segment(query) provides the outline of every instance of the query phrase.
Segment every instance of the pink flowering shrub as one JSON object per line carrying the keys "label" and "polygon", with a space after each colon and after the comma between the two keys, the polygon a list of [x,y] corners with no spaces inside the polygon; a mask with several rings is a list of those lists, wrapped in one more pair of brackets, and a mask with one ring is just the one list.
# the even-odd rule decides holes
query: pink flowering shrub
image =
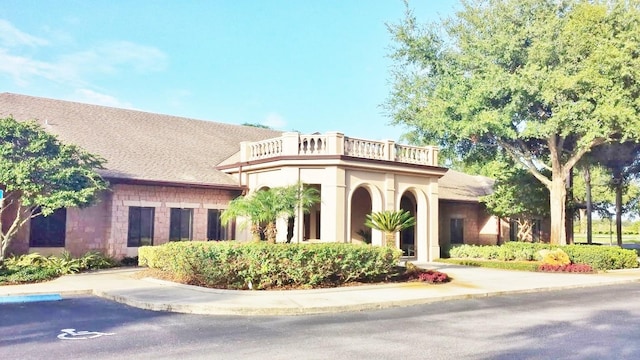
{"label": "pink flowering shrub", "polygon": [[538,271],[547,272],[562,272],[585,273],[592,273],[594,272],[593,268],[589,265],[585,264],[574,264],[560,265],[542,264],[538,267]]}

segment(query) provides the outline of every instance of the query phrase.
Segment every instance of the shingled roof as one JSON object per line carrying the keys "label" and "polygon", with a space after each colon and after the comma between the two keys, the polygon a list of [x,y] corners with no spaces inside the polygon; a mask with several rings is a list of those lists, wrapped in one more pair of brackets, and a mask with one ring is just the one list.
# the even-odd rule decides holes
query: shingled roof
{"label": "shingled roof", "polygon": [[449,169],[444,176],[440,178],[438,182],[439,186],[439,199],[444,200],[478,202],[480,197],[491,194],[493,191],[494,180],[490,178],[478,175],[472,175]]}
{"label": "shingled roof", "polygon": [[141,180],[172,183],[235,186],[239,185],[234,178],[214,168],[218,164],[240,150],[239,145],[241,141],[256,141],[280,136],[282,132],[266,129],[207,121],[87,104],[6,93],[0,93],[0,117],[13,116],[17,121],[36,120],[47,131],[58,136],[63,142],[76,144],[90,152],[104,157],[107,161],[102,175],[111,179]]}
{"label": "shingled roof", "polygon": [[[20,121],[35,120],[47,131],[58,136],[63,142],[75,144],[106,159],[106,169],[101,171],[102,175],[113,180],[130,180],[199,185],[236,187],[240,185],[235,179],[214,167],[230,159],[237,159],[240,141],[256,141],[281,136],[282,132],[254,127],[236,125],[116,108],[7,93],[0,93],[0,117],[11,116]],[[445,200],[478,202],[479,198],[492,192],[493,180],[482,176],[475,176],[449,169],[439,181],[439,198]]]}

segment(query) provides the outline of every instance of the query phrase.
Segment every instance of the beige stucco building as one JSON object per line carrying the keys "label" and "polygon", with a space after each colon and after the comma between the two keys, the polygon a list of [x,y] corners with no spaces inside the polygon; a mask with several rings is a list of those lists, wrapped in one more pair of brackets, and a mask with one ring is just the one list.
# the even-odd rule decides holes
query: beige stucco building
{"label": "beige stucco building", "polygon": [[[374,211],[405,209],[415,215],[416,226],[397,235],[396,242],[406,255],[420,261],[430,261],[441,256],[441,251],[456,243],[499,243],[509,236],[504,222],[487,215],[478,199],[490,192],[492,183],[489,179],[467,175],[438,166],[438,149],[432,146],[418,147],[383,141],[352,138],[338,132],[319,134],[303,134],[197,120],[157,114],[13,94],[3,93],[0,97],[0,117],[11,116],[20,121],[35,120],[47,131],[59,137],[63,142],[75,144],[106,159],[101,175],[110,182],[110,190],[104,192],[97,203],[85,209],[63,209],[46,218],[37,218],[21,230],[11,249],[14,253],[38,252],[46,254],[66,250],[78,255],[90,250],[100,250],[114,257],[135,256],[140,245],[156,245],[175,240],[249,240],[249,232],[234,224],[222,227],[220,216],[232,198],[262,189],[301,183],[319,189],[321,200],[307,215],[299,212],[292,223],[284,219],[278,223],[278,241],[302,242],[311,241],[363,242],[358,232],[365,229],[365,216]],[[370,237],[374,246],[382,243],[382,233],[373,230]]]}

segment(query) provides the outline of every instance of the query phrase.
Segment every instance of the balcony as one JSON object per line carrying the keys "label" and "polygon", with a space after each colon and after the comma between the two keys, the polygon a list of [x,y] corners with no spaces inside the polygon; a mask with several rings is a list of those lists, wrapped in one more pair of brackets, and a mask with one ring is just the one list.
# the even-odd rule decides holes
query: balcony
{"label": "balcony", "polygon": [[393,141],[376,141],[347,137],[337,132],[330,132],[323,134],[302,134],[295,132],[287,132],[280,137],[254,142],[241,142],[240,162],[246,162],[280,157],[303,156],[332,156],[340,155],[358,158],[390,161],[402,163],[437,166],[438,156],[438,146],[421,147],[397,144]]}

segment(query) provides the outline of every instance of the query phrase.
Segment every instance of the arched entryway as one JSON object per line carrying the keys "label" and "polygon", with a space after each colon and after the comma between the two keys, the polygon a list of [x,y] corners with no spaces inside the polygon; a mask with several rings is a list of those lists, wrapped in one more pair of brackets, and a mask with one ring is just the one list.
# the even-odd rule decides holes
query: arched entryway
{"label": "arched entryway", "polygon": [[[416,243],[416,225],[412,226],[412,227],[405,229],[400,232],[400,247],[403,252],[404,257],[405,256],[413,257],[417,256],[416,251],[417,248]],[[417,202],[415,197],[413,193],[409,192],[405,192],[402,196],[400,202],[400,209],[403,210],[409,211],[413,217],[417,220]]]}
{"label": "arched entryway", "polygon": [[366,215],[372,213],[372,198],[369,190],[364,187],[358,187],[353,193],[351,199],[351,213],[350,226],[351,232],[350,236],[351,242],[358,242],[371,243],[371,229],[365,226]]}

